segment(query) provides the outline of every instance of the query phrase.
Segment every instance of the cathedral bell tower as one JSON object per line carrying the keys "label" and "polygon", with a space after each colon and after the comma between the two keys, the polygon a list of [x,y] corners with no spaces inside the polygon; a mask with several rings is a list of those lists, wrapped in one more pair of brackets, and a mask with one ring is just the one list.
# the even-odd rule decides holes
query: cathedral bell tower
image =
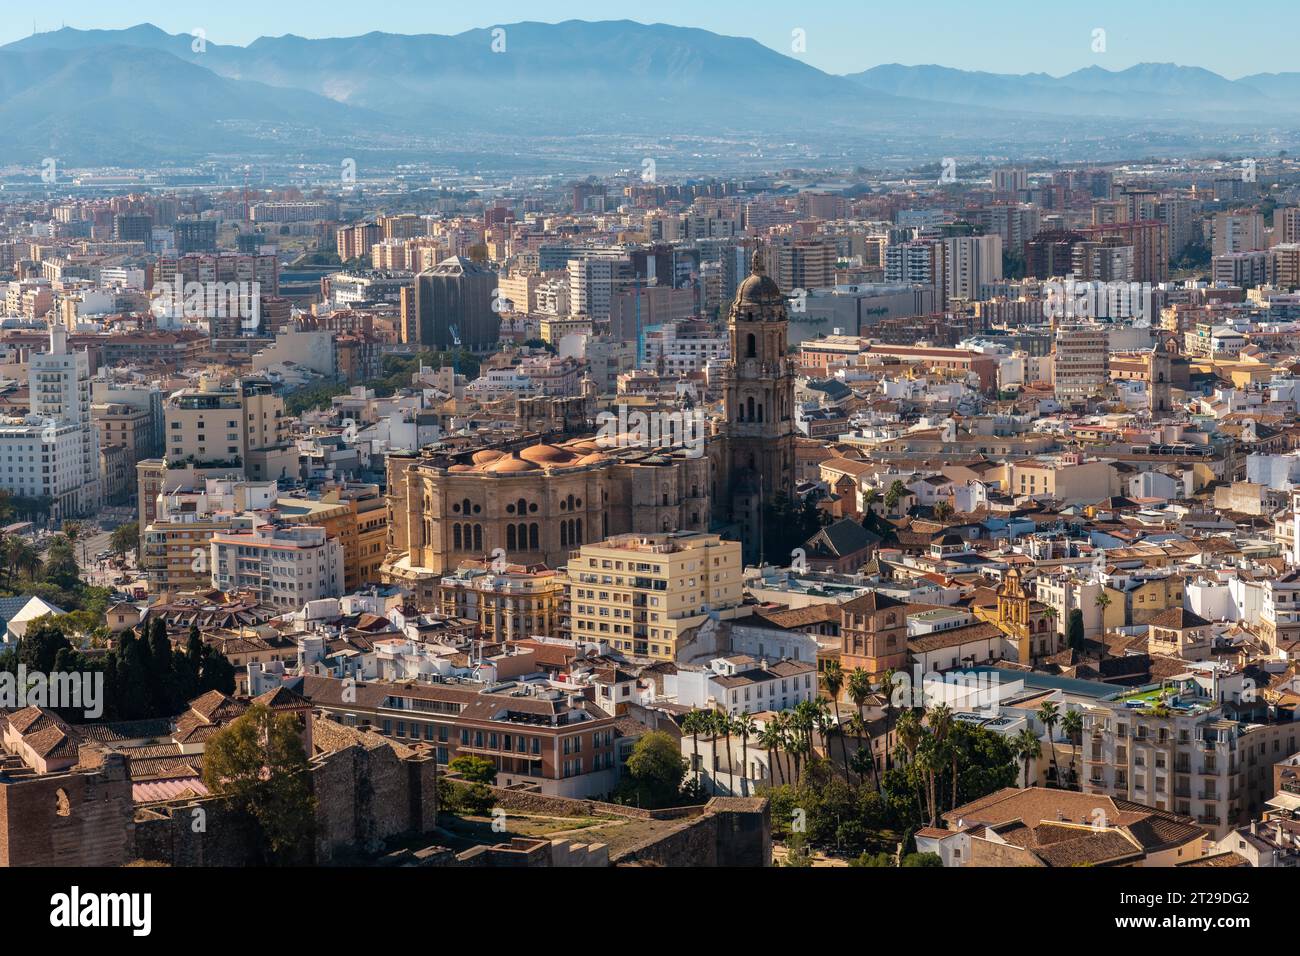
{"label": "cathedral bell tower", "polygon": [[762,555],[762,506],[781,493],[792,496],[795,477],[794,366],[787,354],[788,341],[788,305],[777,284],[767,275],[761,252],[755,252],[751,274],[739,285],[728,318],[731,357],[722,370],[724,416],[715,477],[715,509],[739,526],[744,558],[750,564],[762,559],[783,565],[789,555]]}

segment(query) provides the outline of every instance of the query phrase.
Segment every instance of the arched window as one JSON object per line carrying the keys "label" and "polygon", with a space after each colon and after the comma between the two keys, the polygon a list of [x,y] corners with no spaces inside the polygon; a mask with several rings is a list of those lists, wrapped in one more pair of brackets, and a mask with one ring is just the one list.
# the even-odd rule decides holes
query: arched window
{"label": "arched window", "polygon": [[747,399],[746,405],[747,407],[747,418],[750,422],[755,420],[755,403],[752,396]]}
{"label": "arched window", "polygon": [[508,524],[506,530],[506,542],[507,550],[513,550],[517,549],[516,530],[514,524]]}
{"label": "arched window", "polygon": [[756,338],[755,334],[751,333],[747,335],[747,357],[751,358],[756,357]]}
{"label": "arched window", "polygon": [[764,421],[764,407],[762,403],[759,403],[757,407],[757,421],[761,423]]}
{"label": "arched window", "polygon": [[539,550],[539,526],[536,522],[529,525],[529,549],[535,551]]}
{"label": "arched window", "polygon": [[579,544],[583,544],[582,523],[582,519],[580,518],[575,521],[575,543]]}
{"label": "arched window", "polygon": [[462,513],[467,514],[471,513],[471,503],[469,499],[464,499],[462,503]]}
{"label": "arched window", "polygon": [[568,525],[567,519],[560,522],[560,545],[563,547],[569,546]]}
{"label": "arched window", "polygon": [[462,550],[462,539],[461,524],[453,524],[453,550]]}
{"label": "arched window", "polygon": [[474,550],[478,551],[482,551],[483,546],[482,525],[476,523],[473,527],[474,531]]}

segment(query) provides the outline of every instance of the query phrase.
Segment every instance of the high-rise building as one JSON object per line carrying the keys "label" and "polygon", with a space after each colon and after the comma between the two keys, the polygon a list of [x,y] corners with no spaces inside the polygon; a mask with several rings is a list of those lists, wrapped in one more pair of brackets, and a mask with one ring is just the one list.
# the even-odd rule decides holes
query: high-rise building
{"label": "high-rise building", "polygon": [[1061,400],[1084,399],[1101,393],[1107,385],[1109,377],[1107,331],[1099,326],[1078,326],[1058,329],[1055,343],[1054,370],[1055,395]]}
{"label": "high-rise building", "polygon": [[217,224],[215,220],[190,218],[178,220],[173,227],[174,244],[178,255],[184,255],[192,253],[215,253],[217,249]]}
{"label": "high-rise building", "polygon": [[118,214],[113,217],[113,241],[118,242],[140,242],[144,244],[146,250],[152,250],[152,238],[153,220],[151,216],[140,214]]}
{"label": "high-rise building", "polygon": [[0,422],[0,488],[15,496],[50,499],[50,516],[55,519],[92,512],[102,504],[102,492],[99,435],[91,416],[89,358],[85,352],[72,353],[67,350],[67,331],[63,325],[51,325],[49,351],[32,355],[28,363],[30,416]]}
{"label": "high-rise building", "polygon": [[1259,213],[1240,213],[1226,212],[1216,214],[1214,218],[1214,230],[1213,251],[1214,255],[1257,251],[1265,248],[1265,236],[1263,218]]}
{"label": "high-rise building", "polygon": [[443,260],[436,267],[416,275],[412,292],[405,299],[404,313],[410,317],[408,333],[416,336],[415,341],[422,346],[440,349],[461,348],[481,350],[492,347],[499,339],[500,316],[493,306],[497,299],[497,274],[492,269],[463,257],[455,256]]}

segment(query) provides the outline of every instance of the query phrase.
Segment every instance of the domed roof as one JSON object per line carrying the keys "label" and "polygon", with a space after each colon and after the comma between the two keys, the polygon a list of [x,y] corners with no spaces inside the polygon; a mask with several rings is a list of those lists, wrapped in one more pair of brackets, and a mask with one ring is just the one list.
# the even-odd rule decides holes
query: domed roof
{"label": "domed roof", "polygon": [[599,452],[592,452],[579,459],[574,465],[583,466],[601,463],[607,461],[606,456]]}
{"label": "domed roof", "polygon": [[511,473],[520,473],[540,470],[539,466],[514,454],[507,456],[503,456],[482,468],[483,472],[496,474]]}
{"label": "domed roof", "polygon": [[599,451],[601,447],[594,442],[586,440],[581,440],[568,443],[565,447],[574,453],[586,455]]}
{"label": "domed roof", "polygon": [[542,443],[523,449],[518,455],[526,461],[539,464],[554,465],[570,463],[577,456],[571,451],[547,444]]}
{"label": "domed roof", "polygon": [[474,467],[475,466],[460,464],[450,466],[447,470],[450,473],[463,473],[476,471]]}
{"label": "domed roof", "polygon": [[471,460],[476,465],[484,465],[503,457],[504,453],[498,450],[488,449],[484,449],[473,454]]}
{"label": "domed roof", "polygon": [[730,314],[733,319],[768,321],[786,319],[786,302],[777,283],[767,274],[761,251],[755,251],[750,275],[739,284]]}

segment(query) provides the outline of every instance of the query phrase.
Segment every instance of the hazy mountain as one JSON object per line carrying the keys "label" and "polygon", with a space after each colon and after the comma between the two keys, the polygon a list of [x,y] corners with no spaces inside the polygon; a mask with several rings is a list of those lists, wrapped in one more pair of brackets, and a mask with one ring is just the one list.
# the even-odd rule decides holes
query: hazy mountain
{"label": "hazy mountain", "polygon": [[278,137],[292,137],[307,147],[323,133],[345,130],[355,123],[373,122],[374,115],[308,92],[225,78],[159,50],[97,43],[81,50],[0,50],[0,127],[8,132],[3,155],[12,161],[51,156],[62,162],[127,163],[146,158],[152,161],[183,160],[197,154],[263,148]]}
{"label": "hazy mountain", "polygon": [[1154,64],[1114,73],[1092,68],[1063,77],[974,73],[931,66],[881,66],[850,77],[833,76],[749,39],[660,24],[570,21],[557,24],[523,22],[447,36],[374,33],[344,38],[263,37],[244,47],[167,33],[147,23],[124,30],[62,30],[34,35],[0,48],[0,124],[30,133],[13,138],[25,154],[80,156],[100,162],[274,149],[281,155],[342,148],[407,150],[528,156],[541,140],[573,142],[571,153],[592,164],[641,155],[642,141],[695,136],[711,140],[713,155],[731,146],[760,157],[774,143],[790,155],[919,157],[1006,142],[1026,150],[1075,142],[1078,114],[1112,118],[1090,129],[1091,136],[1114,136],[1129,152],[1151,142],[1174,148],[1188,139],[1196,118],[1256,121],[1260,115],[1297,110],[1291,91],[1300,75],[1288,73],[1252,83],[1226,80],[1208,71]]}
{"label": "hazy mountain", "polygon": [[620,21],[598,22],[571,21],[555,24],[528,22],[504,25],[504,52],[494,51],[495,28],[473,30],[453,36],[373,33],[357,37],[311,40],[291,35],[260,38],[244,48],[206,41],[198,51],[190,35],[170,35],[147,24],[120,31],[81,31],[69,28],[29,37],[3,48],[12,51],[85,51],[127,45],[170,54],[229,79],[309,91],[344,104],[387,113],[413,128],[470,130],[492,124],[515,124],[515,130],[566,132],[688,132],[736,130],[795,133],[794,123],[830,128],[896,119],[945,118],[964,123],[964,113],[945,105],[910,101],[882,93],[865,97],[859,85],[776,52],[751,39],[720,36],[703,30]]}
{"label": "hazy mountain", "polygon": [[911,66],[889,63],[848,77],[872,91],[926,100],[1014,110],[1112,117],[1175,116],[1223,121],[1227,117],[1294,115],[1300,107],[1291,97],[1300,86],[1300,74],[1281,74],[1270,83],[1253,76],[1233,81],[1201,68],[1159,63],[1142,63],[1121,71],[1109,71],[1095,65],[1060,77],[1039,73],[1018,75],[965,71],[931,65]]}

